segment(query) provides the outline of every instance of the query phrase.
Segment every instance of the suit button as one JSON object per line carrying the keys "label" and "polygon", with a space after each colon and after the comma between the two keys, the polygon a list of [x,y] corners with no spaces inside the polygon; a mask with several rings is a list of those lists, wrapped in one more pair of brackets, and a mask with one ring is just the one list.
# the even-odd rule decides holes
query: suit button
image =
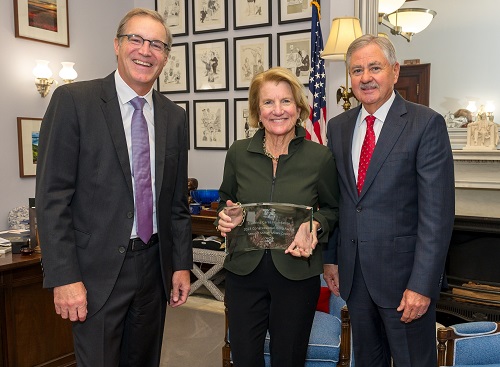
{"label": "suit button", "polygon": [[355,240],[353,239],[350,240],[352,241],[350,242],[355,243]]}
{"label": "suit button", "polygon": [[127,218],[131,219],[132,218],[134,217],[134,212],[128,212],[127,214]]}
{"label": "suit button", "polygon": [[120,246],[119,248],[119,252],[122,254],[126,252],[126,248],[124,246]]}
{"label": "suit button", "polygon": [[359,214],[362,210],[362,207],[357,207],[356,210]]}

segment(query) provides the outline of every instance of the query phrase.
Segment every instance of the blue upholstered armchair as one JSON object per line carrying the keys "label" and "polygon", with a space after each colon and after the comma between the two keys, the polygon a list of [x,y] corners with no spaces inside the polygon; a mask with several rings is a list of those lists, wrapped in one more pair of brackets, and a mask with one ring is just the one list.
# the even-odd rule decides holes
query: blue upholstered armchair
{"label": "blue upholstered armchair", "polygon": [[470,322],[453,325],[449,327],[442,327],[437,330],[438,348],[438,366],[473,367],[473,366],[494,367],[500,367],[500,322]]}
{"label": "blue upholstered armchair", "polygon": [[[329,313],[317,311],[314,318],[309,343],[306,360],[305,367],[353,367],[354,363],[351,360],[350,336],[351,336],[349,315],[345,303],[341,298],[331,294],[329,305]],[[230,354],[230,344],[227,332],[228,328],[226,316],[226,327],[225,344],[222,349],[223,367],[231,367],[232,365]],[[270,367],[269,342],[269,333],[266,337],[264,349],[264,355],[266,367]],[[322,287],[326,285],[322,278]]]}

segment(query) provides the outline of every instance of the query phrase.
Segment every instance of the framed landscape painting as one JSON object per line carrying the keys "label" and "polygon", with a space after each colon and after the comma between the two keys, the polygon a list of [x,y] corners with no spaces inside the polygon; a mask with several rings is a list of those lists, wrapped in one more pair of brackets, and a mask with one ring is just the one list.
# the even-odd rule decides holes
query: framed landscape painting
{"label": "framed landscape painting", "polygon": [[62,46],[69,47],[69,32],[68,9],[68,0],[14,0],[14,9],[15,37],[38,41]]}
{"label": "framed landscape painting", "polygon": [[38,155],[38,151],[39,133],[42,120],[41,118],[37,118],[17,117],[18,142],[19,162],[20,177],[32,177],[36,176],[36,170]]}

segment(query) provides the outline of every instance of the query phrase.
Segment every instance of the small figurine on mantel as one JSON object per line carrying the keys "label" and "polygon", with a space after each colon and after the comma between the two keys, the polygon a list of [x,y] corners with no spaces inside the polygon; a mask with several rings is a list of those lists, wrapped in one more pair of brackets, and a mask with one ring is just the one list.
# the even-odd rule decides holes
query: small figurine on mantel
{"label": "small figurine on mantel", "polygon": [[499,142],[499,135],[498,130],[499,126],[493,122],[493,115],[489,116],[481,107],[477,114],[477,120],[467,125],[467,145],[462,149],[467,150],[485,151],[483,150],[496,150]]}

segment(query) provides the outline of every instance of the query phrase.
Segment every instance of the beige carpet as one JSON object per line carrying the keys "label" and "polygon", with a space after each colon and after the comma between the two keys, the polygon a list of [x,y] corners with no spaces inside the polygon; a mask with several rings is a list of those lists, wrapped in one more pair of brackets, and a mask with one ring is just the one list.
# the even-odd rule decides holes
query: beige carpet
{"label": "beige carpet", "polygon": [[224,303],[214,299],[210,294],[205,294],[201,288],[187,299],[186,304],[176,308],[168,307],[165,326],[164,337],[160,367],[222,367],[221,349],[223,345],[225,321],[224,316]]}

